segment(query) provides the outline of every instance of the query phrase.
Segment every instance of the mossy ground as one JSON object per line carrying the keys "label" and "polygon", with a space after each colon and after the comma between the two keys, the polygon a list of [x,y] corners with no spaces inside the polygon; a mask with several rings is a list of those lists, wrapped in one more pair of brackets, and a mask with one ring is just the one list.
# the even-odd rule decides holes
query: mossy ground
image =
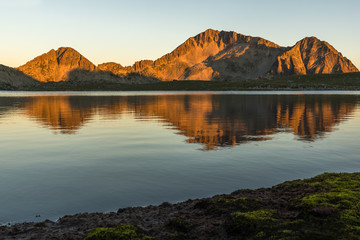
{"label": "mossy ground", "polygon": [[[228,195],[217,196],[209,199],[197,200],[186,214],[171,218],[156,229],[151,231],[151,235],[157,239],[174,240],[197,239],[278,239],[282,240],[333,239],[360,239],[360,173],[326,173],[310,179],[289,181],[269,189],[249,190],[241,190]],[[85,239],[155,239],[140,231],[136,226],[122,225],[117,228],[101,228],[93,230]],[[172,208],[171,203],[166,206]]]}
{"label": "mossy ground", "polygon": [[[0,226],[0,239],[71,239],[78,240],[85,239],[113,239],[148,240],[152,239],[165,240],[184,240],[195,239],[199,240],[238,239],[270,239],[283,240],[334,239],[347,240],[360,239],[360,173],[326,173],[310,179],[289,181],[270,188],[263,188],[255,190],[239,190],[230,194],[217,196],[212,198],[191,200],[175,204],[166,203],[156,206],[129,208],[120,209],[116,212],[104,213],[84,213],[71,216],[65,216],[54,222],[48,220],[41,223],[25,223],[12,226]],[[134,225],[124,225],[130,223]]]}
{"label": "mossy ground", "polygon": [[86,236],[84,240],[155,240],[155,238],[147,236],[140,231],[137,227],[130,225],[121,225],[115,228],[98,228],[93,230]]}
{"label": "mossy ground", "polygon": [[230,235],[234,235],[249,236],[255,235],[255,237],[267,237],[267,231],[271,234],[272,230],[276,225],[279,221],[276,210],[263,209],[259,210],[247,212],[236,212],[231,214],[228,219],[227,226],[227,231]]}
{"label": "mossy ground", "polygon": [[263,79],[231,82],[223,81],[219,82],[213,81],[174,81],[145,84],[102,84],[82,83],[70,82],[50,83],[42,84],[41,86],[27,90],[42,91],[158,91],[180,91],[184,90],[201,91],[224,91],[247,90],[360,90],[360,73],[347,73],[345,74],[327,74],[305,75],[300,75],[280,77],[271,79]]}
{"label": "mossy ground", "polygon": [[[288,200],[288,209],[297,212],[296,217],[289,217],[280,209],[272,209],[266,208],[254,211],[236,212],[229,215],[227,222],[227,230],[230,235],[235,236],[244,236],[250,239],[356,239],[360,239],[360,173],[348,174],[345,173],[337,174],[326,173],[311,179],[286,182],[273,188],[287,192],[303,189],[305,193],[299,194]],[[312,188],[312,192],[307,192]]]}
{"label": "mossy ground", "polygon": [[185,218],[177,217],[179,218],[174,218],[168,221],[165,226],[170,233],[165,237],[166,239],[167,240],[185,240],[190,238],[188,234],[191,230],[192,230],[193,226],[189,221],[184,219]]}

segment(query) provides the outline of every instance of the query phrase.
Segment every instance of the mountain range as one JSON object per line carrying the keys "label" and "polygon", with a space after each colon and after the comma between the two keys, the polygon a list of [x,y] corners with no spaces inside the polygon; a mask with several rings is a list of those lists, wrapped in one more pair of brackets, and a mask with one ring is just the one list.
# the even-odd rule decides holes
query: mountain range
{"label": "mountain range", "polygon": [[355,72],[359,71],[351,62],[327,42],[319,40],[315,37],[307,37],[301,40],[291,47],[283,47],[260,37],[252,37],[232,32],[209,29],[195,36],[191,37],[173,51],[154,61],[150,60],[142,60],[131,66],[124,67],[120,64],[111,62],[101,64],[97,66],[74,49],[67,47],[62,47],[57,50],[52,50],[42,55],[37,57],[16,69],[9,68],[1,65],[0,70],[0,81],[2,85],[11,84],[11,80],[16,81],[15,85],[21,85],[33,84],[37,81],[42,82],[77,81],[136,83],[144,83],[160,81],[186,80],[227,81],[237,81],[297,74],[325,74]]}

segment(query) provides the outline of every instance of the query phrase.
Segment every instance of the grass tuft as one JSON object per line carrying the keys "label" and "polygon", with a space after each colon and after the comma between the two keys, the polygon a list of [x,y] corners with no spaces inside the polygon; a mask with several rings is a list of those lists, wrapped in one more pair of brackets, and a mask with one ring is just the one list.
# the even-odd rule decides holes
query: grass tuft
{"label": "grass tuft", "polygon": [[84,239],[85,240],[155,240],[155,238],[148,236],[144,235],[137,227],[130,225],[121,225],[115,228],[97,228],[91,231]]}

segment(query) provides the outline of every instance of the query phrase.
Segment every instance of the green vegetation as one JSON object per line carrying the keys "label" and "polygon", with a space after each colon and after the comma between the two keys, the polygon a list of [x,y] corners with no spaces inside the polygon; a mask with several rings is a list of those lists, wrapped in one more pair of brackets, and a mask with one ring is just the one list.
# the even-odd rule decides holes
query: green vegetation
{"label": "green vegetation", "polygon": [[[360,173],[348,174],[333,174],[327,173],[308,180],[303,181],[302,185],[317,188],[322,188],[325,192],[318,192],[311,194],[307,194],[296,198],[291,202],[292,208],[299,210],[303,213],[303,219],[309,222],[309,224],[317,224],[317,226],[320,222],[323,227],[323,231],[322,235],[326,235],[335,239],[334,236],[338,239],[360,239]],[[304,225],[304,229],[314,233],[314,229]]]}
{"label": "green vegetation", "polygon": [[180,218],[175,218],[168,221],[165,226],[171,233],[165,238],[168,240],[182,240],[189,239],[188,233],[190,232],[193,227],[193,225],[184,219],[179,217]]}
{"label": "green vegetation", "polygon": [[291,217],[286,214],[278,214],[276,209],[264,209],[246,212],[236,212],[231,214],[228,218],[226,229],[229,234],[235,236],[246,236],[252,239],[360,239],[360,173],[348,174],[344,173],[338,174],[334,174],[326,173],[311,179],[286,182],[274,187],[274,189],[286,193],[294,193],[294,197],[290,199],[288,208],[295,214]]}
{"label": "green vegetation", "polygon": [[238,212],[231,214],[228,221],[227,228],[228,233],[235,234],[239,234],[243,236],[250,236],[252,235],[264,237],[268,237],[268,232],[272,233],[271,232],[277,222],[279,221],[275,210],[270,210],[266,209],[264,210],[260,210],[248,212],[242,213],[244,212]]}
{"label": "green vegetation", "polygon": [[187,234],[183,233],[175,232],[176,233],[172,233],[168,235],[167,235],[165,239],[168,240],[189,240],[189,236]]}
{"label": "green vegetation", "polygon": [[99,228],[95,229],[88,234],[85,238],[84,240],[155,240],[155,238],[150,237],[143,234],[139,229],[134,226],[130,225],[121,225],[115,228]]}
{"label": "green vegetation", "polygon": [[172,91],[182,90],[205,91],[223,91],[246,90],[360,90],[360,73],[349,73],[345,74],[327,74],[305,75],[298,75],[281,77],[270,79],[261,79],[244,81],[230,82],[224,81],[220,82],[214,81],[178,81],[162,82],[147,84],[128,84],[106,83],[100,83],[102,84],[83,82],[84,83],[74,82],[69,82],[49,83],[43,84],[39,87],[34,88],[29,90],[44,90],[49,91],[56,90],[89,91],[97,91],[101,90],[108,91],[149,91],[153,90]]}
{"label": "green vegetation", "polygon": [[168,223],[167,221],[166,227],[171,230],[175,230],[174,231],[186,233],[190,231],[192,227],[192,224],[186,221],[185,219],[181,218],[173,218],[175,219],[171,219]]}
{"label": "green vegetation", "polygon": [[[170,219],[158,228],[162,232],[151,231],[154,235],[162,239],[171,240],[179,240],[194,239],[201,234],[207,234],[217,236],[225,236],[224,239],[262,239],[291,240],[324,239],[328,240],[337,239],[360,239],[360,173],[342,173],[338,174],[326,173],[310,179],[285,182],[270,189],[261,189],[253,191],[238,191],[231,195],[218,196],[211,199],[205,199],[197,202],[193,209],[195,213],[187,212],[180,217]],[[153,239],[134,226],[122,225],[116,228],[99,228],[92,231],[85,239]],[[251,194],[251,198],[235,197],[237,194],[244,195]],[[196,214],[194,218],[188,218],[192,214]]]}

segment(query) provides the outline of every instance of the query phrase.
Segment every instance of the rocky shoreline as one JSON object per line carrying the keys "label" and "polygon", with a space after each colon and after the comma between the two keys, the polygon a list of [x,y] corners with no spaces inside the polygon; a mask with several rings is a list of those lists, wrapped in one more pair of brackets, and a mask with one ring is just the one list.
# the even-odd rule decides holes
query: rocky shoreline
{"label": "rocky shoreline", "polygon": [[[270,239],[308,239],[312,237],[319,239],[359,239],[360,231],[358,227],[360,212],[358,208],[360,204],[360,173],[345,174],[347,173],[335,174],[326,173],[310,179],[290,181],[273,187],[254,190],[239,190],[227,195],[220,195],[210,198],[191,200],[175,204],[165,203],[158,206],[139,207],[120,209],[116,212],[104,213],[85,213],[62,217],[57,222],[47,221],[36,223],[22,223],[11,226],[0,226],[0,239],[84,239],[92,230],[93,236],[87,239]],[[122,238],[106,233],[119,226],[129,227],[129,225],[134,226],[136,234],[141,234],[136,238]],[[96,229],[106,235],[97,236]],[[127,235],[129,231],[120,233]]]}

